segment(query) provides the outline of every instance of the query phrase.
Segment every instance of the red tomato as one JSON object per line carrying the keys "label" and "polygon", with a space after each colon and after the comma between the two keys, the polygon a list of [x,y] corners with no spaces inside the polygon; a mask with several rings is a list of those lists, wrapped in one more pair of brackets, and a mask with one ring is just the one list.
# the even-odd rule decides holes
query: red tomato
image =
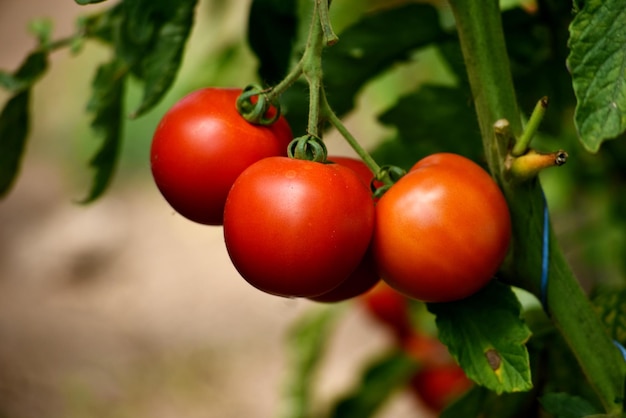
{"label": "red tomato", "polygon": [[282,157],[272,157],[257,162],[244,171],[235,182],[228,196],[224,213],[224,234],[228,252],[233,263],[239,272],[250,284],[268,293],[283,296],[313,297],[328,292],[336,287],[354,271],[362,259],[370,243],[374,219],[374,205],[369,191],[353,171],[341,165],[320,163]]}
{"label": "red tomato", "polygon": [[405,351],[422,366],[429,366],[449,364],[453,362],[453,359],[445,345],[438,339],[429,335],[422,334],[418,332],[414,332],[408,337],[404,339],[403,346]]}
{"label": "red tomato", "polygon": [[288,145],[292,138],[291,129],[283,117],[269,127],[250,124],[236,111],[236,101],[241,89],[204,88],[191,93],[183,98],[165,113],[155,131],[151,148],[151,167],[155,183],[164,197],[177,212],[195,222],[212,225],[221,225],[223,220],[223,209],[228,192],[234,181],[243,170],[258,160],[272,156],[286,155]]}
{"label": "red tomato", "polygon": [[476,292],[490,281],[506,255],[511,235],[510,217],[506,201],[497,185],[485,170],[470,160],[454,154],[436,154],[417,163],[412,170],[391,187],[381,198],[376,207],[376,219],[373,241],[375,260],[382,278],[399,292],[415,299],[430,302],[444,302],[462,299]]}
{"label": "red tomato", "polygon": [[421,368],[410,381],[410,388],[421,401],[435,412],[439,412],[467,391],[473,384],[471,380],[467,378],[462,368],[455,363],[450,364]]}
{"label": "red tomato", "polygon": [[407,298],[390,287],[385,282],[380,281],[376,286],[362,296],[362,300],[367,311],[375,319],[389,328],[399,342],[403,342],[407,338],[412,335],[413,331],[410,316],[408,302]]}
{"label": "red tomato", "polygon": [[[374,263],[372,254],[369,250],[355,271],[345,280],[340,285],[329,292],[309,299],[319,302],[333,303],[347,300],[365,293],[380,281],[378,273]],[[356,158],[341,156],[328,156],[327,161],[338,164],[352,169],[369,189],[374,176],[372,172],[362,160]]]}

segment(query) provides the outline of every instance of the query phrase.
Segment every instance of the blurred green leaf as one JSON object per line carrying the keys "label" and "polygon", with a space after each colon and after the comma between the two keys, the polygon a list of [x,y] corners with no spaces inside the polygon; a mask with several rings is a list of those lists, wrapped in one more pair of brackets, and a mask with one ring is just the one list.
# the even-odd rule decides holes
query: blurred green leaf
{"label": "blurred green leaf", "polygon": [[44,74],[48,66],[48,55],[44,52],[33,52],[27,56],[27,57],[15,73],[13,74],[4,71],[0,71],[0,85],[11,92],[16,93],[29,88]]}
{"label": "blurred green leaf", "polygon": [[121,144],[124,87],[128,71],[125,63],[118,59],[114,59],[110,62],[99,66],[92,84],[92,95],[87,110],[95,114],[91,127],[103,137],[103,143],[90,161],[90,166],[95,169],[92,186],[86,198],[80,202],[88,203],[100,197],[110,183],[114,172]]}
{"label": "blurred green leaf", "polygon": [[494,280],[479,292],[463,300],[447,303],[428,303],[428,309],[435,315],[441,341],[445,344],[469,377],[477,383],[499,394],[506,392],[521,392],[533,389],[528,352],[525,343],[530,338],[531,332],[521,318],[521,305],[510,287]]}
{"label": "blurred green leaf", "polygon": [[[400,98],[394,106],[378,117],[382,124],[397,127],[397,136],[394,140],[395,144],[383,143],[382,147],[393,147],[393,153],[383,159],[396,157],[394,161],[385,161],[385,163],[392,163],[409,169],[420,158],[435,152],[454,152],[465,156],[480,163],[483,159],[480,133],[474,109],[471,105],[471,98],[468,92],[461,88],[430,85],[422,85],[415,92]],[[386,151],[382,148],[373,153],[379,155]]]}
{"label": "blurred green leaf", "polygon": [[578,100],[575,115],[575,121],[583,145],[591,152],[597,152],[603,141],[614,138],[626,130],[626,51],[624,44],[626,37],[626,9],[622,0],[588,0],[574,18],[570,27],[570,54],[567,61],[572,75],[574,91]]}
{"label": "blurred green leaf", "polygon": [[0,197],[4,197],[11,188],[18,174],[21,160],[25,146],[29,128],[29,112],[30,90],[26,89],[16,94],[8,101],[0,114]]}
{"label": "blurred green leaf", "polygon": [[444,40],[447,36],[440,25],[438,13],[434,6],[423,4],[407,4],[402,6],[385,10],[366,16],[340,33],[338,43],[325,50],[323,58],[324,79],[329,102],[337,114],[344,114],[353,108],[355,96],[365,83],[399,61],[407,60],[416,49]]}
{"label": "blurred green leaf", "polygon": [[540,402],[545,410],[556,418],[583,418],[592,415],[599,414],[599,411],[594,408],[592,404],[580,397],[571,395],[566,393],[548,393],[540,398]]}
{"label": "blurred green leaf", "polygon": [[271,85],[278,83],[288,72],[292,48],[297,32],[298,23],[297,8],[298,0],[253,0],[249,14],[247,39],[250,46],[259,59],[259,74],[264,83]]}
{"label": "blurred green leaf", "polygon": [[626,344],[626,288],[602,287],[595,290],[591,300],[593,305],[604,323],[610,336],[621,344]]}
{"label": "blurred green leaf", "polygon": [[287,381],[283,407],[280,416],[284,418],[307,418],[312,416],[312,394],[315,381],[314,376],[323,358],[327,344],[339,311],[333,308],[329,308],[307,313],[292,326],[288,335],[288,353],[289,357]]}
{"label": "blurred green leaf", "polygon": [[85,5],[99,3],[107,0],[75,0],[77,4],[81,5]]}
{"label": "blurred green leaf", "polygon": [[40,45],[47,45],[50,41],[53,27],[53,23],[50,19],[46,18],[36,19],[32,20],[29,24],[29,29],[37,38]]}
{"label": "blurred green leaf", "polygon": [[417,363],[402,350],[392,352],[373,362],[366,367],[358,387],[351,393],[339,401],[330,416],[334,418],[372,418],[384,404],[400,389],[406,386],[408,382],[418,368]]}
{"label": "blurred green leaf", "polygon": [[185,46],[192,28],[197,0],[183,0],[176,2],[143,0],[134,2],[127,10],[122,30],[125,35],[122,39],[123,45],[118,45],[118,49],[123,50],[126,59],[133,69],[133,73],[143,81],[144,85],[143,97],[141,103],[133,113],[133,117],[139,116],[149,110],[158,103],[172,85],[182,61]]}
{"label": "blurred green leaf", "polygon": [[460,398],[451,404],[441,413],[440,418],[456,418],[460,417],[467,418],[526,418],[534,415],[532,410],[535,399],[535,394],[531,392],[497,394],[484,387],[474,385],[469,391]]}

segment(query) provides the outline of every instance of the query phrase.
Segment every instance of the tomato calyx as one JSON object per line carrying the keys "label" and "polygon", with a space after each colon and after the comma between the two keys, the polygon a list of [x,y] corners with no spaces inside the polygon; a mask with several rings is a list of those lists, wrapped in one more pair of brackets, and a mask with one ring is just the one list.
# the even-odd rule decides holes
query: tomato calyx
{"label": "tomato calyx", "polygon": [[298,159],[324,163],[327,159],[327,149],[322,139],[316,136],[309,134],[293,139],[288,147],[288,157]]}
{"label": "tomato calyx", "polygon": [[268,98],[267,89],[263,89],[257,85],[252,84],[245,87],[237,99],[236,103],[237,109],[244,119],[251,123],[259,125],[270,125],[277,121],[281,115],[280,104],[277,100],[272,100]]}
{"label": "tomato calyx", "polygon": [[[401,178],[406,174],[406,170],[396,166],[390,165],[384,165],[380,167],[380,170],[376,174],[375,178],[372,182],[371,187],[375,198],[379,198],[394,184]],[[374,181],[382,184],[381,186],[375,187]]]}

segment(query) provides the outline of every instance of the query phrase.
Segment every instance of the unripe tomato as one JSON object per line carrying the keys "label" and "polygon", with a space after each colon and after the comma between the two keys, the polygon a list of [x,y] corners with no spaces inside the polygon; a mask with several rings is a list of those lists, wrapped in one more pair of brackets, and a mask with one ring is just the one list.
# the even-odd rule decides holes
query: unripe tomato
{"label": "unripe tomato", "polygon": [[236,101],[241,89],[204,88],[191,93],[180,100],[165,113],[154,133],[151,149],[151,167],[155,183],[164,197],[177,212],[195,222],[211,225],[222,225],[225,201],[230,187],[241,172],[253,163],[266,157],[286,155],[288,145],[292,138],[291,130],[285,119],[281,117],[272,125],[267,127],[248,123],[236,110]]}
{"label": "unripe tomato", "polygon": [[436,154],[419,162],[384,194],[376,206],[376,220],[373,241],[375,260],[382,278],[394,288],[408,296],[425,302],[444,302],[462,299],[476,292],[491,280],[506,255],[511,235],[511,224],[507,203],[498,186],[486,171],[467,158],[453,154]]}
{"label": "unripe tomato", "polygon": [[259,289],[272,294],[291,297],[312,297],[328,292],[336,287],[354,271],[362,259],[370,243],[374,219],[374,207],[370,193],[355,172],[339,164],[326,164],[282,157],[272,157],[257,162],[244,171],[235,182],[228,196],[224,213],[224,233],[227,250],[234,265],[242,276],[251,284]]}
{"label": "unripe tomato", "polygon": [[410,388],[418,398],[426,405],[435,412],[439,412],[463,394],[473,385],[472,381],[468,379],[462,368],[455,363],[451,363],[444,365],[429,366],[419,370],[410,382]]}

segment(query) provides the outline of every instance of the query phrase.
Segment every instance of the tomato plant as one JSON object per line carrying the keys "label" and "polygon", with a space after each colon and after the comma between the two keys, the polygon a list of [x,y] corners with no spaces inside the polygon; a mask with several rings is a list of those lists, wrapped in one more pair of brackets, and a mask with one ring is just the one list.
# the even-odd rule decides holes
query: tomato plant
{"label": "tomato plant", "polygon": [[415,299],[431,302],[446,302],[468,297],[480,289],[492,279],[506,255],[511,235],[511,225],[507,203],[499,188],[489,174],[469,159],[454,154],[441,154],[428,157],[418,163],[383,195],[376,207],[377,217],[373,242],[373,249],[377,265],[384,280],[397,290]]}
{"label": "tomato plant", "polygon": [[[217,29],[205,39],[201,54],[185,62],[197,67],[175,81],[195,21],[199,1],[153,2],[146,0],[121,0],[80,19],[73,35],[53,40],[51,26],[41,20],[30,26],[39,42],[15,71],[0,71],[0,86],[9,93],[0,113],[0,196],[5,196],[17,179],[29,132],[49,131],[31,128],[36,84],[51,66],[50,53],[66,47],[76,53],[96,42],[110,52],[95,69],[87,111],[100,144],[90,160],[93,184],[83,202],[95,201],[109,187],[122,153],[124,136],[140,138],[131,147],[146,150],[141,138],[154,138],[150,159],[156,184],[172,208],[200,224],[223,225],[226,245],[235,267],[251,284],[271,294],[331,302],[356,298],[396,336],[394,352],[365,367],[354,389],[329,409],[331,417],[371,418],[397,388],[420,381],[420,395],[438,411],[445,403],[443,394],[462,373],[477,385],[440,413],[445,417],[599,416],[619,417],[624,414],[626,365],[624,253],[626,143],[623,40],[626,21],[621,0],[490,0],[434,2],[345,0],[341,2],[296,0],[251,0],[249,14],[247,44],[226,41],[210,53]],[[287,369],[294,374],[286,398],[286,417],[314,416],[319,412],[312,375],[330,338],[330,323],[346,309],[316,304],[321,316],[297,324],[291,346],[296,352]],[[267,84],[254,89],[249,106],[234,106],[241,89],[203,88],[176,103],[146,130],[132,120],[148,114],[171,90],[175,96],[192,86],[251,85],[260,81]],[[411,307],[420,306],[433,315],[438,339],[418,333],[405,310],[410,297]],[[360,158],[327,157],[324,141],[334,129]],[[221,21],[228,2],[216,2],[211,22]],[[270,119],[284,115],[271,127],[259,127],[243,120]],[[574,162],[561,170],[543,170],[563,164],[569,155]],[[459,365],[437,374],[453,358]],[[84,7],[104,0],[75,0]],[[128,113],[127,106],[137,96],[140,103]],[[416,364],[421,365],[420,377],[411,378]],[[367,148],[356,134],[367,136]],[[61,141],[70,128],[56,134]],[[292,129],[299,139],[290,143]]]}
{"label": "tomato plant", "polygon": [[151,167],[154,180],[163,196],[178,213],[195,222],[212,225],[221,225],[223,221],[223,211],[228,191],[239,174],[256,161],[272,156],[286,155],[288,145],[292,138],[291,131],[286,120],[282,117],[272,126],[260,126],[249,123],[237,112],[236,101],[242,89],[204,88],[187,95],[171,107],[162,118],[154,133],[151,149]]}
{"label": "tomato plant", "polygon": [[252,285],[268,293],[284,296],[314,297],[330,291],[341,284],[357,267],[369,246],[374,219],[374,207],[370,193],[354,171],[338,164],[328,164],[282,157],[272,157],[257,162],[244,171],[235,182],[228,196],[224,212],[224,237],[231,260],[242,276]]}
{"label": "tomato plant", "polygon": [[410,382],[410,389],[417,398],[435,412],[440,412],[449,404],[460,397],[464,393],[472,386],[472,382],[467,377],[461,367],[453,363],[449,364],[425,367],[419,370],[412,378]]}

